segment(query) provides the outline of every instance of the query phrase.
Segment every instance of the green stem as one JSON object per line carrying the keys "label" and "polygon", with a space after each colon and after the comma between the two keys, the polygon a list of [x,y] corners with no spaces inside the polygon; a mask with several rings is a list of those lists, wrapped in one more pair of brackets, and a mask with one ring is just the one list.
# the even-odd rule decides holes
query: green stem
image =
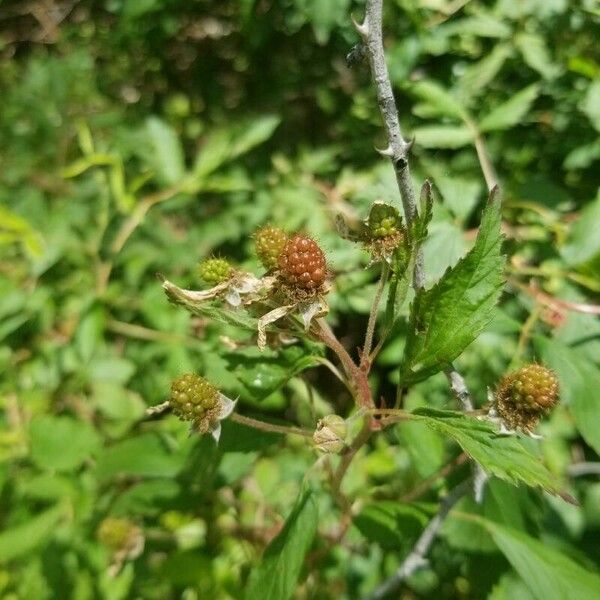
{"label": "green stem", "polygon": [[262,421],[241,415],[238,413],[232,413],[229,418],[233,421],[238,423],[258,430],[275,433],[295,435],[312,438],[313,432],[305,429],[287,426],[282,426]]}

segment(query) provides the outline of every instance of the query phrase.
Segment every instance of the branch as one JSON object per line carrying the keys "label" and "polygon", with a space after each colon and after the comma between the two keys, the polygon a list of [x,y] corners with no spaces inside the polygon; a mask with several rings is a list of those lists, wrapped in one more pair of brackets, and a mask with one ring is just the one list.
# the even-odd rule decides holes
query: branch
{"label": "branch", "polygon": [[450,384],[452,390],[460,402],[464,412],[472,412],[474,408],[470,393],[467,387],[466,382],[460,373],[455,368],[452,363],[444,372]]}
{"label": "branch", "polygon": [[[367,51],[372,78],[375,84],[378,102],[388,139],[388,146],[381,154],[390,158],[394,168],[409,231],[418,214],[416,200],[410,170],[408,157],[412,143],[405,140],[402,134],[395,100],[386,63],[383,45],[382,22],[382,8],[383,0],[367,0],[365,21],[361,24],[354,23],[356,28],[362,38]],[[423,256],[421,251],[417,249],[413,278],[414,289],[420,289],[424,287]]]}
{"label": "branch", "polygon": [[284,434],[285,435],[297,435],[305,437],[312,438],[313,432],[305,429],[294,427],[278,425],[250,418],[234,412],[229,417],[229,419],[240,424],[259,430],[268,432]]}
{"label": "branch", "polygon": [[600,463],[596,462],[581,462],[567,466],[567,473],[569,477],[576,477],[590,475],[600,475]]}
{"label": "branch", "polygon": [[427,564],[426,556],[437,536],[446,517],[457,502],[467,493],[471,486],[470,480],[465,480],[450,492],[442,501],[438,512],[431,520],[423,531],[409,555],[405,559],[395,573],[386,581],[374,590],[365,600],[381,600],[396,590],[402,582],[420,568]]}
{"label": "branch", "polygon": [[[452,364],[444,371],[452,389],[462,406],[463,412],[468,413],[475,411],[472,399],[465,380],[455,368]],[[482,503],[484,488],[489,477],[478,462],[473,462],[473,481],[474,497],[477,503]]]}
{"label": "branch", "polygon": [[358,367],[340,342],[324,319],[320,318],[315,320],[316,326],[312,330],[318,339],[327,345],[338,357],[347,376],[356,401],[361,408],[368,409],[373,408],[374,404],[366,372]]}
{"label": "branch", "polygon": [[[247,417],[234,412],[228,418],[233,421],[248,427],[263,431],[288,435],[297,435],[305,437],[312,438],[313,432],[309,430],[296,427],[279,425]],[[166,401],[160,404],[146,408],[145,415],[149,417],[162,414],[170,410],[170,402]]]}

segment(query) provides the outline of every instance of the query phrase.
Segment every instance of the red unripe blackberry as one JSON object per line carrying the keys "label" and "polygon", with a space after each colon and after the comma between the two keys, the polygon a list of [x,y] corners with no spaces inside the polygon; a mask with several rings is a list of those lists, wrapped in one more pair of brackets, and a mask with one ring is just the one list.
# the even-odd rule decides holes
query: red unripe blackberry
{"label": "red unripe blackberry", "polygon": [[281,276],[290,287],[306,291],[313,291],[322,286],[326,279],[326,260],[323,252],[314,240],[302,234],[296,234],[289,239],[278,258],[278,264]]}
{"label": "red unripe blackberry", "polygon": [[269,270],[275,269],[278,265],[278,260],[279,256],[283,250],[288,239],[288,235],[281,229],[270,225],[265,225],[254,233],[255,248],[257,255],[264,267]]}
{"label": "red unripe blackberry", "polygon": [[500,381],[495,393],[495,399],[498,412],[501,418],[512,428],[518,428],[530,430],[536,425],[541,415],[549,411],[559,401],[559,386],[557,377],[554,371],[536,363],[532,363],[504,376]]}
{"label": "red unripe blackberry", "polygon": [[169,403],[173,411],[180,419],[193,422],[196,429],[201,432],[207,431],[211,421],[217,420],[220,409],[219,390],[205,379],[197,374],[189,373],[181,376],[172,382]]}

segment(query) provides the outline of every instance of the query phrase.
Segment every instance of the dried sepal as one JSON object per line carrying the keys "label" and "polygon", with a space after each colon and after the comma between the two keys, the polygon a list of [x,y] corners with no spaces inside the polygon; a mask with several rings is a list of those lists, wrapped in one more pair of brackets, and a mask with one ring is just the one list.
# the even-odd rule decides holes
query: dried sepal
{"label": "dried sepal", "polygon": [[336,454],[342,451],[346,447],[347,425],[345,420],[339,415],[332,414],[324,417],[318,421],[317,426],[313,435],[313,442],[317,449],[325,453],[331,453]]}
{"label": "dried sepal", "polygon": [[236,308],[243,305],[248,305],[265,298],[276,281],[274,276],[267,276],[259,278],[249,272],[236,271],[229,279],[207,290],[190,290],[181,288],[167,280],[163,281],[163,288],[169,300],[175,304],[181,305],[192,312],[196,312],[200,305],[211,300],[220,299],[224,300],[232,307]]}
{"label": "dried sepal", "polygon": [[291,304],[278,307],[259,318],[258,323],[258,334],[257,345],[260,350],[264,350],[267,344],[267,335],[266,330],[267,326],[281,319],[290,313],[295,308],[296,304]]}

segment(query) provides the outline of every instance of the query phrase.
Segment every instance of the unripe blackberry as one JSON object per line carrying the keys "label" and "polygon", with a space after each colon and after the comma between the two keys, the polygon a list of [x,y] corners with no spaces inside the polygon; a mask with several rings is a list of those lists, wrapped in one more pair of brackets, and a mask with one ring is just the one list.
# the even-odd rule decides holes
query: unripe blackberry
{"label": "unripe blackberry", "polygon": [[406,232],[403,226],[401,217],[398,210],[394,207],[380,202],[375,202],[372,206],[369,215],[362,228],[361,237],[365,250],[367,250],[375,261],[385,260],[391,263],[391,258],[394,252],[398,249],[402,249],[407,250],[406,244],[407,240]]}
{"label": "unripe blackberry", "polygon": [[138,537],[141,533],[138,527],[133,523],[127,519],[123,518],[107,517],[101,523],[97,531],[97,536],[99,541],[110,550],[114,552],[124,550],[131,546],[134,539]]}
{"label": "unripe blackberry", "polygon": [[532,363],[504,376],[500,381],[494,395],[498,413],[504,422],[512,429],[518,428],[530,431],[536,426],[541,415],[549,411],[559,401],[559,385],[555,372],[537,363]]}
{"label": "unripe blackberry", "polygon": [[382,238],[394,235],[400,233],[402,229],[402,221],[397,209],[392,206],[378,202],[372,205],[367,222],[368,235],[373,238]]}
{"label": "unripe blackberry", "polygon": [[217,420],[220,412],[220,402],[218,389],[201,376],[188,372],[172,382],[169,404],[174,413],[182,420],[192,422],[196,430],[202,433],[208,431],[211,422]]}
{"label": "unripe blackberry", "polygon": [[281,277],[290,288],[308,292],[315,291],[323,285],[326,279],[326,261],[323,252],[314,240],[302,234],[296,234],[289,239],[279,257],[278,262]]}
{"label": "unripe blackberry", "polygon": [[278,258],[283,250],[288,239],[288,235],[281,229],[270,225],[266,225],[257,230],[254,236],[256,254],[265,268],[269,270],[275,269],[278,264]]}
{"label": "unripe blackberry", "polygon": [[229,279],[233,273],[233,269],[227,260],[220,258],[209,258],[211,259],[206,259],[199,264],[198,271],[200,278],[208,284],[214,286],[219,284]]}

